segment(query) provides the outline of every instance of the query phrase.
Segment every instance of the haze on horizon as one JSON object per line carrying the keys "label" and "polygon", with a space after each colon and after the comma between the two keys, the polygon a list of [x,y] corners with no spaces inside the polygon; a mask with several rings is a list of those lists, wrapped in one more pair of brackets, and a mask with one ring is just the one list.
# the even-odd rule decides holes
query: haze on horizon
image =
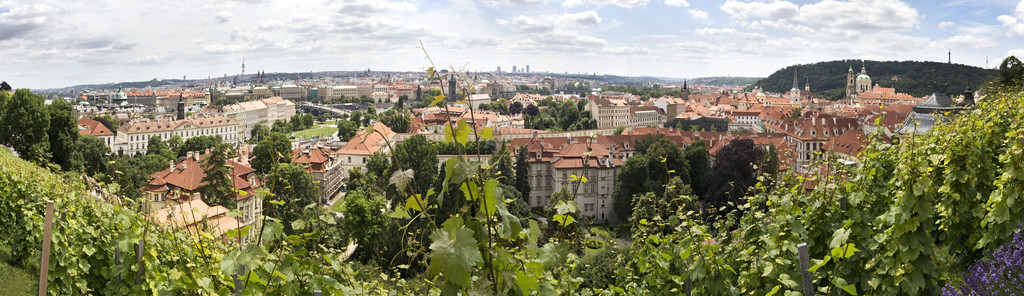
{"label": "haze on horizon", "polygon": [[418,71],[429,66],[418,46],[421,40],[439,68],[453,67],[473,71],[490,71],[530,65],[532,71],[673,77],[740,76],[766,76],[787,65],[846,59],[946,61],[951,50],[953,63],[993,68],[1007,55],[1024,55],[1024,1],[1012,0],[915,2],[872,0],[773,1],[579,0],[323,1],[311,4],[279,0],[198,1],[162,2],[111,0],[105,2],[42,0],[0,0],[0,78],[19,88],[53,88],[85,84],[187,77],[193,79],[239,74],[243,54],[247,73],[363,70]]}

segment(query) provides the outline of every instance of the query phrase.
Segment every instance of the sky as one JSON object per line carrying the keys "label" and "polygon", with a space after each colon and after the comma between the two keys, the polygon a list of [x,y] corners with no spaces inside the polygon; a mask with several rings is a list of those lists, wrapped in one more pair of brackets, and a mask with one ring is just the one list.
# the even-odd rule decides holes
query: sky
{"label": "sky", "polygon": [[116,0],[0,0],[0,78],[16,88],[53,88],[84,84],[165,79],[221,77],[240,73],[244,55],[247,73],[352,70],[420,71],[432,66],[463,71],[507,71],[529,65],[532,72],[583,73],[684,78],[715,76],[764,76],[789,65],[848,59],[946,61],[950,51],[954,63],[993,68],[1007,55],[1024,56],[1024,0],[971,0],[888,1],[878,0],[771,1],[730,0],[722,1],[674,0],[361,0],[353,1],[233,0],[128,1]]}

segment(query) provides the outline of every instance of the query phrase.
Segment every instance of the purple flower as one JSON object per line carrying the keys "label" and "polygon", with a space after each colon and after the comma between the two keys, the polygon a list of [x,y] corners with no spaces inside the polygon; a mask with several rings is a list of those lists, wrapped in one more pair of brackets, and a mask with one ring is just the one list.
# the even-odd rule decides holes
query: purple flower
{"label": "purple flower", "polygon": [[954,286],[947,284],[942,291],[943,296],[962,296],[1015,295],[1024,295],[1024,234],[1018,232],[1013,235],[1013,239],[1005,244],[985,258],[977,261],[964,273],[964,286]]}

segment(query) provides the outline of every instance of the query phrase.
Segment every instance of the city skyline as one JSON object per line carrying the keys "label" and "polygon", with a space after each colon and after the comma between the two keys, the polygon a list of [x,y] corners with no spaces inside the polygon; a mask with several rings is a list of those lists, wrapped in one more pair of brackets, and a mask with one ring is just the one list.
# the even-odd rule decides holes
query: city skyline
{"label": "city skyline", "polygon": [[84,84],[186,77],[193,79],[239,74],[242,55],[246,58],[246,73],[351,70],[417,71],[430,66],[419,46],[421,41],[438,67],[483,71],[532,65],[530,72],[585,73],[683,78],[705,76],[765,76],[788,65],[847,59],[946,61],[949,52],[954,63],[993,68],[1007,55],[1024,55],[1024,1],[950,1],[931,3],[866,0],[834,1],[748,1],[620,0],[354,1],[302,4],[269,0],[242,0],[217,3],[186,1],[179,4],[109,1],[105,3],[0,0],[0,54],[6,66],[0,70],[0,78],[19,88],[50,88]]}

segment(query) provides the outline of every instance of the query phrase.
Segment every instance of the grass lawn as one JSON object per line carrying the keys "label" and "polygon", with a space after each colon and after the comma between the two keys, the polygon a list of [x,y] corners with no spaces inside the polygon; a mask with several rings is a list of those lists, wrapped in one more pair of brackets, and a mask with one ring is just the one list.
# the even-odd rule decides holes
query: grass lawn
{"label": "grass lawn", "polygon": [[611,234],[606,226],[602,225],[591,225],[587,228],[593,236],[599,236],[607,239],[611,239],[615,237]]}
{"label": "grass lawn", "polygon": [[4,279],[5,283],[0,286],[0,295],[36,295],[38,287],[38,280],[36,276],[23,269],[14,267],[6,263],[9,256],[9,248],[4,245],[0,247],[0,278]]}
{"label": "grass lawn", "polygon": [[301,131],[296,132],[292,134],[295,138],[300,139],[308,139],[317,136],[324,137],[328,137],[337,133],[337,127],[332,126],[328,126],[314,125],[312,128]]}
{"label": "grass lawn", "polygon": [[342,199],[340,199],[334,203],[331,207],[331,210],[335,212],[342,212],[344,205],[344,200]]}
{"label": "grass lawn", "polygon": [[[604,240],[598,239],[586,239],[584,249],[585,254],[594,255],[598,254],[604,250],[607,246],[609,242]],[[600,245],[596,248],[591,248],[589,245],[591,244],[596,244]]]}

